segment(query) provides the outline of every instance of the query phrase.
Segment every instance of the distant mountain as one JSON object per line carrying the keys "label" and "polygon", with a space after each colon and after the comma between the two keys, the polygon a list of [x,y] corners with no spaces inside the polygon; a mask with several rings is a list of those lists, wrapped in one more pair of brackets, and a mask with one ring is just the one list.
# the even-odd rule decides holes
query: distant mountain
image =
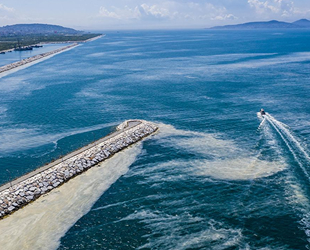
{"label": "distant mountain", "polygon": [[36,34],[40,35],[45,34],[43,35],[60,34],[66,34],[70,35],[75,34],[79,34],[83,33],[83,32],[75,30],[75,29],[63,27],[62,26],[45,24],[18,24],[14,25],[9,25],[1,27],[0,28],[0,35],[32,35]]}
{"label": "distant mountain", "polygon": [[251,22],[240,24],[234,25],[216,26],[209,29],[227,29],[231,30],[246,29],[305,29],[309,28],[310,30],[310,21],[306,19],[302,19],[292,23],[284,22],[279,21],[275,20],[263,22]]}
{"label": "distant mountain", "polygon": [[306,19],[301,19],[292,23],[296,25],[297,25],[301,27],[310,28],[310,21]]}

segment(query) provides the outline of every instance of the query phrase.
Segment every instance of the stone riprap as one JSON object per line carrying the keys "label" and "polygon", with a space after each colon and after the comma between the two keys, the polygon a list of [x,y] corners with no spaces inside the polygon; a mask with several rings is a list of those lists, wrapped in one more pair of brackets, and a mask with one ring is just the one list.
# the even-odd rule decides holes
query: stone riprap
{"label": "stone riprap", "polygon": [[52,51],[44,53],[31,57],[22,60],[17,62],[13,63],[0,67],[0,73],[7,72],[5,71],[11,70],[18,67],[28,64],[35,61],[54,54],[59,53],[70,48],[74,47],[78,45],[78,43],[74,43],[69,45]]}
{"label": "stone riprap", "polygon": [[14,212],[45,194],[79,174],[85,171],[110,157],[119,151],[139,141],[145,137],[152,134],[157,131],[158,127],[153,123],[141,120],[129,120],[119,125],[116,132],[104,138],[99,140],[91,147],[82,152],[75,155],[59,163],[16,184],[0,192],[0,219]]}

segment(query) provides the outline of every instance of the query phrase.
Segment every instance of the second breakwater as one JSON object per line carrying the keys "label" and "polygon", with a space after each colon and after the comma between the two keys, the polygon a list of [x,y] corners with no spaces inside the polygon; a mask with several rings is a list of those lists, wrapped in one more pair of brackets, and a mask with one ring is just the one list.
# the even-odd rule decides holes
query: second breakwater
{"label": "second breakwater", "polygon": [[152,134],[158,129],[155,124],[141,120],[130,120],[119,125],[116,132],[94,143],[72,153],[66,157],[30,173],[16,180],[12,183],[9,183],[0,187],[0,219],[12,213],[50,191],[99,163],[110,157],[119,151],[139,141],[145,137]]}
{"label": "second breakwater", "polygon": [[79,45],[78,43],[74,43],[69,45],[52,51],[44,53],[31,57],[24,59],[20,61],[16,62],[0,67],[0,74],[10,70],[12,70],[16,68],[33,62],[44,58],[50,56],[64,51],[77,46]]}

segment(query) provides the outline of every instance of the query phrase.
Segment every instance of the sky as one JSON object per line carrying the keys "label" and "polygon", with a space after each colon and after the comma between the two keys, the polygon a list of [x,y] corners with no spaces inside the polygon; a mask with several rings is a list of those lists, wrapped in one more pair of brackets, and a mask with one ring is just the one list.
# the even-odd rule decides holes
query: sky
{"label": "sky", "polygon": [[84,0],[0,0],[0,26],[22,23],[42,23],[55,24],[82,30],[111,30],[134,29],[198,29],[221,25],[234,24],[255,21],[277,20],[284,21],[294,21],[303,18],[310,19],[310,0],[188,0]]}

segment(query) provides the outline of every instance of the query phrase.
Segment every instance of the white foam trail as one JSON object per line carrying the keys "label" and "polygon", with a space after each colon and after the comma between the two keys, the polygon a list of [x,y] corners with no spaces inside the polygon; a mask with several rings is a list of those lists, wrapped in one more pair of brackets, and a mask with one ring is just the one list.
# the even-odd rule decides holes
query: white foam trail
{"label": "white foam trail", "polygon": [[[289,175],[287,175],[287,178],[286,183],[287,183],[286,187],[289,186],[290,190],[286,192],[290,193],[288,196],[290,200],[291,203],[294,204],[302,205],[302,210],[307,209],[305,210],[310,211],[310,207],[308,198],[307,198],[305,193],[298,183],[298,181],[295,176]],[[289,142],[282,133],[282,131],[278,128],[276,124],[280,124],[280,122],[278,121],[269,114],[268,114],[264,117],[275,130],[282,139],[290,151],[296,161],[307,177],[309,175],[308,174],[304,168],[303,165],[296,154]],[[270,136],[270,132],[264,128],[264,132]],[[283,128],[281,129],[286,129],[285,126],[280,126]]]}
{"label": "white foam trail", "polygon": [[299,184],[297,178],[293,176],[287,176],[287,178],[285,181],[286,185],[285,186],[286,191],[286,195],[288,198],[289,202],[294,208],[298,208],[299,211],[304,215],[310,212],[310,205],[309,200],[306,195],[305,192]]}
{"label": "white foam trail", "polygon": [[9,92],[14,92],[14,96],[19,95],[27,95],[33,91],[36,90],[42,89],[44,87],[36,85],[35,85],[31,83],[27,78],[13,76],[9,78],[1,79],[0,84],[0,92],[4,97],[5,98],[9,96],[7,95],[11,93]]}
{"label": "white foam trail", "polygon": [[[288,202],[295,207],[296,207],[297,204],[298,210],[305,214],[305,211],[310,211],[310,206],[309,201],[304,191],[300,185],[299,184],[297,179],[294,175],[290,174],[293,173],[289,171],[285,173],[285,175],[284,180],[285,184],[284,188]],[[278,131],[274,129],[274,127],[270,124],[272,126],[266,126],[270,123],[267,123],[268,119],[265,117],[263,118],[259,115],[258,117],[262,119],[263,119],[264,122],[262,122],[259,128],[263,133],[266,137],[266,142],[267,142],[269,146],[273,146],[273,150],[274,150],[280,155],[284,153],[281,149],[281,148],[278,141],[275,137],[274,130],[278,135]]]}
{"label": "white foam trail", "polygon": [[303,147],[290,132],[287,127],[288,126],[284,124],[279,121],[278,121],[273,117],[269,114],[268,113],[268,118],[274,122],[281,131],[285,133],[285,135],[289,138],[291,142],[293,142],[298,149],[302,152],[306,159],[310,161],[310,157],[309,155]]}
{"label": "white foam trail", "polygon": [[[221,223],[217,222],[214,220],[206,220],[203,218],[197,216],[193,216],[188,213],[184,213],[176,215],[172,215],[157,211],[152,211],[145,208],[122,219],[121,221],[137,220],[144,224],[151,230],[150,234],[144,236],[148,238],[148,242],[137,249],[169,249],[173,250],[194,249],[205,249],[206,246],[210,246],[210,242],[212,242],[212,249],[224,249],[239,245],[243,237],[242,233],[240,229],[227,228]],[[188,229],[190,228],[191,233],[184,234],[184,228]]]}
{"label": "white foam trail", "polygon": [[310,58],[310,53],[308,52],[295,52],[297,53],[293,53],[286,55],[276,56],[271,58],[263,59],[257,59],[251,60],[244,62],[238,62],[225,65],[225,67],[230,68],[256,68],[270,66],[281,64],[286,64],[300,62],[308,61]]}
{"label": "white foam trail", "polygon": [[195,175],[208,176],[218,179],[239,180],[245,180],[266,177],[274,174],[285,169],[286,165],[284,161],[273,161],[261,160],[256,156],[240,147],[233,142],[228,140],[219,139],[217,135],[191,131],[179,130],[169,125],[159,124],[160,130],[159,134],[155,137],[159,139],[162,144],[177,148],[189,152],[201,155],[203,157],[199,160],[190,160],[186,162],[183,162],[175,160],[163,164],[163,166],[156,166],[156,168],[168,167],[165,165],[170,164],[172,170],[179,167],[179,170],[186,170]]}
{"label": "white foam trail", "polygon": [[74,135],[92,131],[116,125],[116,123],[112,123],[108,124],[101,124],[93,126],[64,132],[56,134],[47,134],[42,132],[45,128],[20,128],[0,129],[1,136],[0,139],[0,149],[1,155],[13,153],[22,149],[25,150],[45,145],[52,143],[56,145],[58,141],[66,137]]}
{"label": "white foam trail", "polygon": [[157,136],[156,136],[163,144],[167,144],[173,147],[177,147],[191,152],[212,155],[221,157],[222,156],[226,156],[230,153],[238,151],[238,149],[232,141],[216,138],[220,136],[214,134],[210,134],[201,132],[197,132],[177,129],[170,125],[162,124],[158,124],[159,128],[159,132]]}
{"label": "white foam trail", "polygon": [[282,139],[285,143],[292,154],[294,158],[304,173],[307,177],[310,182],[310,177],[307,171],[301,162],[293,149],[291,144],[290,144],[288,139],[284,136],[282,132],[284,132],[286,136],[290,139],[290,142],[293,142],[296,147],[303,153],[308,160],[310,159],[309,156],[300,144],[293,136],[285,127],[282,123],[273,118],[271,115],[267,114],[266,118],[267,118],[269,122],[274,128],[281,137]]}
{"label": "white foam trail", "polygon": [[239,157],[241,158],[221,160],[211,162],[209,161],[201,162],[195,166],[198,168],[194,171],[198,175],[204,175],[211,176],[218,179],[237,180],[249,180],[266,177],[270,176],[278,172],[282,171],[286,168],[286,164],[283,162],[271,162],[257,159],[256,157]]}
{"label": "white foam trail", "polygon": [[263,126],[266,120],[266,118],[261,115],[259,111],[257,114],[258,118],[262,121],[261,122],[258,128],[259,129]]}
{"label": "white foam trail", "polygon": [[6,218],[0,222],[0,246],[7,250],[35,250],[33,249],[48,250],[57,249],[60,243],[60,239],[75,222],[90,210],[93,205],[100,197],[118,178],[126,173],[142,149],[141,143],[139,143],[118,153],[110,159],[100,164],[100,167],[94,167],[66,183],[62,186],[54,190]]}
{"label": "white foam trail", "polygon": [[[288,198],[293,207],[298,209],[298,211],[302,213],[302,218],[300,222],[305,232],[308,237],[308,242],[310,235],[310,203],[308,198],[303,189],[300,185],[296,177],[291,175],[286,181],[287,185],[286,184],[285,188],[288,194],[287,195]],[[300,168],[308,179],[310,181],[309,175],[303,163],[301,162],[297,153],[301,152],[306,159],[309,160],[309,156],[307,152],[297,140],[290,132],[286,125],[278,121],[273,117],[267,113],[266,118],[271,126],[275,129],[282,139],[298,164]]]}
{"label": "white foam trail", "polygon": [[0,126],[2,124],[4,119],[6,118],[7,112],[8,109],[7,109],[6,105],[2,105],[4,106],[0,106]]}

